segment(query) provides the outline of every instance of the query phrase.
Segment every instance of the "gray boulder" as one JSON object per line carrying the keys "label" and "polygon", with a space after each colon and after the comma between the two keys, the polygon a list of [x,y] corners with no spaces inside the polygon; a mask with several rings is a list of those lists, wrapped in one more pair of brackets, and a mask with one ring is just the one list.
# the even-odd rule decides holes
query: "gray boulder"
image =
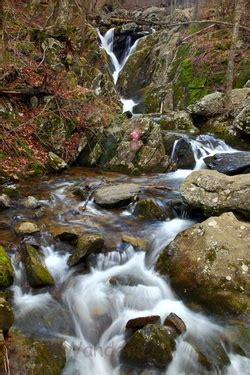
{"label": "gray boulder", "polygon": [[157,262],[156,268],[158,272],[170,279],[172,286],[176,292],[178,294],[188,301],[198,303],[207,311],[225,315],[226,314],[239,315],[247,312],[249,301],[249,282],[248,275],[250,228],[250,224],[237,220],[235,216],[231,213],[225,213],[218,217],[212,217],[201,223],[195,225],[181,233],[163,250]]}
{"label": "gray boulder", "polygon": [[235,175],[243,173],[250,173],[250,152],[237,152],[235,153],[220,153],[204,158],[204,162],[206,163],[207,167],[213,170],[217,170],[218,172],[223,173],[229,175]]}
{"label": "gray boulder", "polygon": [[217,114],[221,114],[223,112],[224,104],[223,94],[220,92],[214,92],[214,93],[206,95],[201,99],[188,107],[187,111],[193,115],[205,116],[208,117],[213,116]]}
{"label": "gray boulder", "polygon": [[111,208],[123,206],[129,204],[134,198],[141,190],[141,186],[136,184],[130,183],[124,183],[120,184],[112,185],[102,187],[96,190],[94,194],[94,199],[95,203],[103,207]]}
{"label": "gray boulder", "polygon": [[180,190],[184,199],[191,207],[203,210],[206,215],[216,214],[215,215],[230,211],[240,214],[247,218],[250,218],[250,174],[243,174],[235,176],[228,176],[212,170],[199,170],[191,173],[182,184]]}

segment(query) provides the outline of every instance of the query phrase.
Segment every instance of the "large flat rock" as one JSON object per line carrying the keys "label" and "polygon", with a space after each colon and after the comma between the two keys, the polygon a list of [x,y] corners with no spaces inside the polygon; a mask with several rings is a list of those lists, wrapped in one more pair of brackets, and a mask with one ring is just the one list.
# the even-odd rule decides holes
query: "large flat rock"
{"label": "large flat rock", "polygon": [[228,176],[213,170],[199,170],[191,173],[182,184],[180,190],[184,199],[191,207],[203,210],[206,215],[216,214],[217,215],[226,212],[231,211],[244,216],[249,219],[250,215],[250,174],[243,174],[235,176]]}
{"label": "large flat rock", "polygon": [[133,199],[135,195],[139,193],[141,189],[140,185],[135,184],[131,183],[120,183],[122,184],[111,185],[102,187],[96,190],[94,195],[94,199],[95,203],[103,207],[111,208],[114,207],[120,207],[130,203]]}

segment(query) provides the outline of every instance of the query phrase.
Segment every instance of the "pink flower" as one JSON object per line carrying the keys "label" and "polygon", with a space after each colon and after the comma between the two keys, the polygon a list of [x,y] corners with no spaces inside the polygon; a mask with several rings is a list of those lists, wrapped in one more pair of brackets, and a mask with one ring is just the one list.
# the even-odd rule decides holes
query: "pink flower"
{"label": "pink flower", "polygon": [[131,137],[133,141],[138,141],[140,138],[140,132],[137,130],[133,130],[131,133]]}

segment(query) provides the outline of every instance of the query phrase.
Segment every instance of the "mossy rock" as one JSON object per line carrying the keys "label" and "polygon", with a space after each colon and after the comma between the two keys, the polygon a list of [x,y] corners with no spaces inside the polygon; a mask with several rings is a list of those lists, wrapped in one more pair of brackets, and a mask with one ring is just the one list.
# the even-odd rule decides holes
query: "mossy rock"
{"label": "mossy rock", "polygon": [[14,314],[12,309],[8,302],[3,298],[0,297],[0,332],[1,330],[4,332],[8,332],[8,331],[13,324],[14,322]]}
{"label": "mossy rock", "polygon": [[5,288],[9,286],[13,283],[14,277],[14,271],[10,260],[3,246],[0,245],[0,288]]}
{"label": "mossy rock", "polygon": [[[66,359],[62,341],[57,340],[37,341],[28,338],[13,330],[11,330],[9,339],[5,343],[8,353],[10,373],[14,375],[20,374],[25,375],[60,375],[66,363]],[[0,346],[0,373],[5,373],[4,368],[4,355],[2,355],[4,348]]]}
{"label": "mossy rock", "polygon": [[133,213],[141,219],[146,220],[162,220],[166,219],[166,215],[163,210],[155,200],[151,198],[147,198],[149,199],[143,199],[138,201],[135,206],[134,211]]}
{"label": "mossy rock", "polygon": [[26,243],[23,248],[21,253],[21,257],[25,267],[27,277],[29,284],[33,287],[37,287],[50,286],[54,285],[54,280],[52,276],[45,266],[43,262],[42,257],[37,249]]}

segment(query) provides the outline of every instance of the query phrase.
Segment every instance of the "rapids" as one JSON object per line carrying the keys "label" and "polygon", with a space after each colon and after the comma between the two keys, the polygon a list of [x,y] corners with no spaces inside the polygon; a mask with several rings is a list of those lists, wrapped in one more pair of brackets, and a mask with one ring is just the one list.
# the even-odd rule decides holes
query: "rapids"
{"label": "rapids", "polygon": [[[110,173],[105,174],[80,168],[73,168],[59,176],[46,177],[41,181],[35,181],[31,187],[27,181],[20,184],[20,191],[30,195],[35,195],[42,201],[46,214],[37,219],[38,223],[45,226],[48,232],[58,226],[62,228],[78,227],[84,230],[98,231],[104,235],[107,251],[89,258],[88,267],[71,269],[67,265],[69,254],[67,246],[59,241],[55,241],[49,233],[45,233],[35,239],[27,238],[32,243],[37,242],[43,251],[46,266],[54,277],[56,284],[54,288],[34,291],[27,286],[22,263],[17,254],[13,253],[12,260],[15,271],[15,282],[12,287],[16,317],[16,327],[35,337],[59,337],[63,339],[67,357],[64,375],[107,375],[123,373],[119,359],[119,353],[126,340],[125,325],[130,318],[156,314],[161,316],[161,322],[171,312],[176,313],[187,325],[187,333],[208,344],[215,338],[219,339],[224,329],[223,323],[192,310],[176,297],[169,283],[162,279],[154,270],[154,264],[161,250],[174,239],[177,234],[194,224],[197,219],[192,217],[184,210],[171,220],[160,222],[140,222],[132,215],[131,205],[123,209],[106,210],[96,206],[93,201],[89,201],[85,210],[81,210],[82,203],[69,194],[69,188],[78,183],[99,183],[103,180],[117,182],[135,182],[142,185],[161,185],[171,189],[150,192],[157,200],[167,202],[179,197],[179,185],[192,170],[180,170],[166,174],[155,174],[132,177]],[[205,371],[198,362],[197,354],[190,344],[178,338],[172,362],[164,374],[169,375],[188,375],[211,374],[242,375],[247,374],[250,367],[250,360],[227,349],[231,364],[222,373],[216,366],[210,371]],[[190,138],[196,161],[195,170],[204,167],[203,157],[219,152],[231,152],[235,151],[223,142],[209,135]],[[113,76],[116,81],[130,54],[135,51],[137,42],[132,46],[128,45],[123,61],[119,63],[113,52],[114,29],[110,29],[104,36],[99,33],[102,46],[109,54],[113,67]],[[131,245],[121,244],[121,236],[125,233],[140,236],[149,241],[150,249],[146,252],[136,252]],[[1,213],[1,219],[6,219],[6,215],[11,215],[13,226],[18,219],[32,220],[32,212],[16,207],[9,213]],[[112,285],[111,280],[118,277],[124,277],[134,281],[131,285]],[[124,102],[124,111],[132,110],[134,103],[132,99]],[[158,374],[155,370],[147,374]],[[171,156],[174,160],[175,147]],[[6,235],[6,242],[10,239]]]}

